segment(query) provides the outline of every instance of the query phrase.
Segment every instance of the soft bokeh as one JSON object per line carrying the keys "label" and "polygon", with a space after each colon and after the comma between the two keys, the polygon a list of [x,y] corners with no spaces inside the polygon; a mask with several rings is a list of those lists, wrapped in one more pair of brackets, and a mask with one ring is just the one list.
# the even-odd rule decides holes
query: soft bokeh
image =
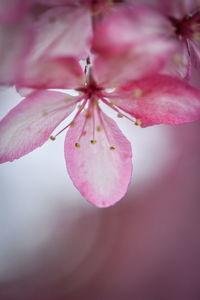
{"label": "soft bokeh", "polygon": [[[133,179],[125,198],[114,206],[106,209],[98,209],[86,202],[73,185],[66,171],[63,149],[64,135],[60,135],[56,142],[49,142],[41,148],[13,163],[7,163],[0,166],[0,188],[1,192],[0,209],[0,300],[48,300],[111,299],[162,300],[200,300],[200,262],[199,258],[200,248],[200,223],[199,219],[200,205],[200,142],[199,137],[200,123],[187,124],[178,126],[157,126],[141,129],[122,119],[117,119],[118,123],[131,142],[133,150]],[[0,112],[1,118],[20,98],[13,89],[0,89]]]}

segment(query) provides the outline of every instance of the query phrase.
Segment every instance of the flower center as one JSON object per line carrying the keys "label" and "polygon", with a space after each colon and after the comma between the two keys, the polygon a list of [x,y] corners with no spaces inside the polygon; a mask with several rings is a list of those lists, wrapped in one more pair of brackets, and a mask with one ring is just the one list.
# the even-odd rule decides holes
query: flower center
{"label": "flower center", "polygon": [[173,17],[169,17],[170,20],[175,29],[175,32],[179,39],[193,39],[196,41],[200,41],[200,12],[195,12],[195,13],[191,15],[189,14],[180,20]]}

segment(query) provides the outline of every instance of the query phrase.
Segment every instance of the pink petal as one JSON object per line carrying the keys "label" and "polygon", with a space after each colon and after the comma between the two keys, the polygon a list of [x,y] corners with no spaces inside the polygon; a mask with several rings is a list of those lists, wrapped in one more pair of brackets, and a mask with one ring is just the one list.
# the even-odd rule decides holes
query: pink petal
{"label": "pink petal", "polygon": [[[65,145],[65,156],[67,168],[70,176],[74,184],[88,201],[99,207],[106,207],[112,205],[121,199],[126,192],[131,178],[132,169],[131,150],[131,145],[118,128],[115,122],[104,114],[102,114],[103,120],[110,143],[109,143],[103,130],[95,132],[96,145],[90,142],[93,138],[93,123],[92,118],[88,119],[84,133],[80,140],[80,148],[75,147],[75,144],[78,140],[82,130],[85,119],[85,115],[82,113],[75,123],[75,126],[70,128],[66,136]],[[96,115],[95,120],[96,126],[99,126],[101,123],[98,116]],[[110,150],[109,146],[114,146],[117,148],[114,151]]]}
{"label": "pink petal", "polygon": [[135,82],[131,86],[122,88],[118,90],[113,95],[110,95],[110,99],[118,106],[141,121],[141,126],[143,127],[151,125],[163,123],[164,124],[179,124],[187,122],[192,122],[200,119],[200,92],[196,89],[190,86],[179,79],[163,75],[156,75],[156,76]]}
{"label": "pink petal", "polygon": [[190,45],[191,45],[190,49],[190,53],[192,62],[192,64],[199,72],[200,70],[200,49],[199,47],[200,45],[197,46],[195,42],[191,40],[190,41]]}
{"label": "pink petal", "polygon": [[77,5],[81,3],[86,4],[84,3],[88,3],[91,1],[89,0],[35,0],[35,1],[40,3],[41,4],[51,6],[56,6],[73,5]]}
{"label": "pink petal", "polygon": [[137,4],[141,5],[142,4],[149,5],[153,6],[161,11],[163,15],[166,15],[167,17],[172,16],[178,18],[182,18],[186,16],[187,14],[192,13],[194,9],[197,9],[198,5],[198,0],[128,0],[129,3],[133,4]]}
{"label": "pink petal", "polygon": [[26,98],[7,114],[0,122],[0,163],[17,159],[26,154],[32,151],[36,148],[43,145],[49,138],[52,132],[58,125],[64,119],[73,111],[75,105],[72,97],[64,93],[49,91],[43,91],[39,92],[35,92]]}
{"label": "pink petal", "polygon": [[177,48],[175,52],[173,53],[171,57],[168,61],[166,65],[162,71],[163,74],[167,74],[173,76],[178,77],[182,79],[189,80],[191,76],[191,60],[188,51],[187,46],[185,41],[180,41],[178,45],[177,43]]}
{"label": "pink petal", "polygon": [[126,6],[117,10],[107,17],[97,27],[94,36],[93,50],[95,55],[93,72],[98,83],[104,86],[110,86],[121,85],[129,81],[153,74],[162,68],[176,47],[176,41],[167,37],[172,31],[172,27],[169,21],[155,10],[141,6],[136,7],[132,6]]}
{"label": "pink petal", "polygon": [[7,24],[14,22],[19,19],[20,16],[24,14],[30,3],[30,0],[1,0],[0,7],[0,23]]}
{"label": "pink petal", "polygon": [[23,65],[20,73],[16,78],[15,81],[18,86],[36,89],[62,89],[73,88],[78,87],[84,85],[85,81],[85,76],[83,71],[79,63],[75,58],[71,57],[66,57],[68,58],[62,57],[64,58],[50,59],[41,59],[36,62],[29,65],[25,64],[23,69]]}
{"label": "pink petal", "polygon": [[165,12],[166,16],[172,16],[176,18],[180,18],[180,19],[193,12],[194,9],[197,9],[198,5],[198,1],[196,0],[167,0],[169,1],[163,0],[159,1],[159,0],[157,1],[161,3],[159,3],[162,8],[164,14]]}
{"label": "pink petal", "polygon": [[13,26],[6,26],[0,25],[0,66],[1,64],[0,73],[0,84],[14,84],[16,76],[20,71],[29,52],[33,42],[33,36],[28,22],[24,21]]}
{"label": "pink petal", "polygon": [[58,7],[50,9],[39,16],[38,20],[35,22],[34,27],[36,33],[35,44],[32,51],[32,55],[31,59],[34,61],[44,55],[45,57],[72,56],[79,58],[85,58],[88,56],[92,34],[91,17],[89,9],[82,7]]}

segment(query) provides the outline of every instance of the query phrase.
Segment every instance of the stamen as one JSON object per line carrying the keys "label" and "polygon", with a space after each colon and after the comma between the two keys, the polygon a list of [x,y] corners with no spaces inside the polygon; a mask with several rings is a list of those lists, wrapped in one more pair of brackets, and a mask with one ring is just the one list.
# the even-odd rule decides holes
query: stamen
{"label": "stamen", "polygon": [[195,32],[193,35],[193,38],[194,40],[199,42],[200,40],[200,33],[199,32]]}
{"label": "stamen", "polygon": [[74,126],[75,122],[76,119],[81,112],[84,108],[88,100],[88,99],[89,98],[85,99],[83,103],[76,114],[73,120],[71,121],[73,122],[71,122],[56,134],[54,137],[55,138],[70,126]]}
{"label": "stamen", "polygon": [[110,150],[113,151],[116,149],[115,147],[111,146],[110,145]]}
{"label": "stamen", "polygon": [[119,118],[123,118],[124,115],[122,113],[118,113],[117,117]]}
{"label": "stamen", "polygon": [[141,126],[142,123],[141,120],[136,120],[135,125],[137,126]]}
{"label": "stamen", "polygon": [[[92,113],[92,103],[90,100],[88,108],[86,112],[84,123],[80,134],[78,139],[78,143],[80,141],[81,137],[85,135],[86,133],[86,129],[85,131],[86,125],[87,123],[93,114]],[[93,139],[94,141],[94,138]]]}
{"label": "stamen", "polygon": [[192,23],[190,27],[193,31],[194,31],[198,30],[199,26],[199,24],[197,23]]}
{"label": "stamen", "polygon": [[80,144],[79,143],[75,143],[75,147],[78,148],[80,148]]}
{"label": "stamen", "polygon": [[110,146],[111,144],[108,134],[105,127],[103,119],[101,113],[101,111],[98,105],[97,106],[97,111],[100,123],[101,123],[103,129],[109,145],[110,150],[115,150],[116,148],[112,146]]}
{"label": "stamen", "polygon": [[57,139],[53,136],[50,136],[50,140],[55,141]]}
{"label": "stamen", "polygon": [[133,95],[135,98],[138,98],[142,96],[142,90],[140,88],[136,88],[135,90],[134,88]]}
{"label": "stamen", "polygon": [[102,101],[108,106],[118,113],[118,118],[120,114],[121,115],[123,116],[132,122],[136,123],[134,122],[136,121],[130,118],[130,117],[126,115],[121,113],[119,109],[117,109],[119,108],[122,110],[126,113],[128,114],[128,112],[127,112],[119,106],[117,106],[119,107],[117,108],[115,107],[110,105],[110,104],[105,98],[101,98]]}
{"label": "stamen", "polygon": [[96,140],[91,140],[91,144],[96,144]]}
{"label": "stamen", "polygon": [[97,126],[96,129],[99,133],[102,129],[101,126]]}
{"label": "stamen", "polygon": [[92,119],[93,133],[93,141],[95,141],[95,114],[94,110],[96,106],[92,105]]}
{"label": "stamen", "polygon": [[172,60],[176,63],[180,63],[181,62],[181,58],[180,54],[176,53],[172,56]]}

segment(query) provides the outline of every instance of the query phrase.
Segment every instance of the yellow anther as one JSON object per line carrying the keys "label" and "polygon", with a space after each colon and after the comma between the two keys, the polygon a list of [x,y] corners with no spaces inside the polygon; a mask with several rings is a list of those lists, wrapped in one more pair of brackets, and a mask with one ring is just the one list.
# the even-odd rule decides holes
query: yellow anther
{"label": "yellow anther", "polygon": [[50,140],[55,141],[57,139],[53,136],[50,136]]}
{"label": "yellow anther", "polygon": [[136,120],[135,125],[137,126],[141,126],[142,122],[140,120]]}
{"label": "yellow anther", "polygon": [[118,113],[117,117],[119,118],[123,118],[124,115],[122,113]]}
{"label": "yellow anther", "polygon": [[79,143],[75,143],[75,147],[78,148],[80,148],[80,144]]}
{"label": "yellow anther", "polygon": [[176,53],[172,56],[172,60],[177,63],[180,63],[181,62],[181,58],[180,54]]}
{"label": "yellow anther", "polygon": [[73,98],[69,96],[65,98],[64,101],[64,102],[68,104],[68,103],[72,102]]}
{"label": "yellow anther", "polygon": [[96,140],[91,140],[91,144],[96,144]]}
{"label": "yellow anther", "polygon": [[48,112],[47,111],[43,111],[42,114],[42,116],[47,116],[48,114]]}
{"label": "yellow anther", "polygon": [[199,26],[198,23],[192,23],[191,25],[191,29],[194,31],[198,30]]}
{"label": "yellow anther", "polygon": [[142,96],[142,90],[140,88],[136,88],[135,90],[134,88],[133,95],[135,98],[138,98]]}
{"label": "yellow anther", "polygon": [[75,123],[73,120],[70,124],[70,127],[72,127],[76,124]]}
{"label": "yellow anther", "polygon": [[115,147],[111,146],[110,145],[110,150],[113,151],[116,149]]}
{"label": "yellow anther", "polygon": [[200,40],[200,33],[199,32],[195,32],[193,35],[193,38],[194,40],[199,42]]}
{"label": "yellow anther", "polygon": [[99,133],[100,132],[102,128],[100,127],[102,126],[97,126],[96,129]]}

